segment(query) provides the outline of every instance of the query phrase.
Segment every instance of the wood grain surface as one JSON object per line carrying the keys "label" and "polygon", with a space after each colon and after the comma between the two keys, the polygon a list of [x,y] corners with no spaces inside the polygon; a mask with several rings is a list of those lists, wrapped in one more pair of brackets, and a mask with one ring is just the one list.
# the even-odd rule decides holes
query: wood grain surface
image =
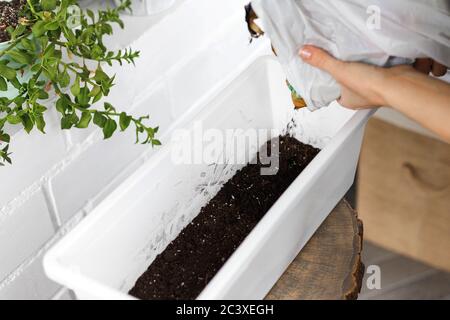
{"label": "wood grain surface", "polygon": [[368,123],[360,158],[357,196],[358,212],[365,225],[365,239],[385,248],[425,263],[442,270],[450,271],[450,145],[435,139],[407,130],[400,128],[381,120],[372,118]]}
{"label": "wood grain surface", "polygon": [[316,232],[272,289],[265,299],[272,300],[288,300],[337,299],[341,300],[356,299],[360,291],[364,272],[364,266],[361,260],[362,241],[363,231],[362,223],[358,218],[356,213],[344,199],[335,208]]}

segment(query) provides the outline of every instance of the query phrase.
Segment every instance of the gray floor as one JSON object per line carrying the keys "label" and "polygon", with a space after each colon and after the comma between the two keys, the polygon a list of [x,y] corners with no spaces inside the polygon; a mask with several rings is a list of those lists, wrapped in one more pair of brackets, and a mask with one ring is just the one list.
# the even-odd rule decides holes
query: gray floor
{"label": "gray floor", "polygon": [[374,289],[370,290],[367,285],[367,280],[370,275],[366,272],[359,300],[372,300],[385,299],[389,300],[396,299],[439,299],[450,300],[450,273],[441,271],[416,261],[386,250],[366,241],[363,248],[363,254],[362,258],[367,270],[370,265],[374,265],[379,266],[381,283],[381,289]]}
{"label": "gray floor", "polygon": [[[359,298],[361,300],[377,300],[382,299],[391,300],[404,299],[409,300],[436,299],[450,300],[450,273],[441,271],[429,266],[414,260],[389,251],[379,247],[365,240],[363,249],[362,260],[367,268],[371,265],[379,266],[381,282],[381,289],[369,289],[367,285],[367,280],[371,275],[366,272]],[[346,196],[347,201],[356,209],[356,187],[352,186]]]}

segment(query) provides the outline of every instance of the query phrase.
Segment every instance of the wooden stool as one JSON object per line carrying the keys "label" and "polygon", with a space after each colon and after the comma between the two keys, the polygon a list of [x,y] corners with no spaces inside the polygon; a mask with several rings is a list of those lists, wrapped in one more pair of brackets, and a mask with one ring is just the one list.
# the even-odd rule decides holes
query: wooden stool
{"label": "wooden stool", "polygon": [[342,200],[330,214],[285,272],[266,297],[269,300],[301,300],[319,299],[348,300],[357,298],[361,288],[364,271],[364,266],[361,260],[363,229],[362,222],[358,219],[357,214],[346,201]]}

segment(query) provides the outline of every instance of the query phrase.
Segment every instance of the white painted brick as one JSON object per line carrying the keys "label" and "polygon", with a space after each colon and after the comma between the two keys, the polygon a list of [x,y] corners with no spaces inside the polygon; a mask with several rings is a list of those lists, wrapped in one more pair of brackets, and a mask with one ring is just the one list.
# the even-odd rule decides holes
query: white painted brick
{"label": "white painted brick", "polygon": [[55,177],[53,181],[53,188],[59,213],[64,224],[70,217],[85,206],[88,200],[94,197],[114,179],[131,161],[139,156],[149,146],[133,145],[134,137],[132,132],[128,132],[123,134],[117,135],[110,140],[97,142],[72,163],[66,170]]}
{"label": "white painted brick", "polygon": [[54,227],[51,221],[42,192],[38,192],[30,199],[19,208],[7,216],[0,216],[0,281],[3,279],[24,261],[31,256],[45,244],[51,237],[54,233]]}
{"label": "white painted brick", "polygon": [[42,263],[42,255],[35,260],[19,274],[17,276],[14,280],[5,285],[0,284],[0,300],[40,300],[49,299],[54,296],[60,287],[60,286],[46,277]]}
{"label": "white painted brick", "polygon": [[250,46],[249,41],[249,37],[246,25],[239,15],[234,19],[232,19],[223,32],[219,33],[215,39],[204,49],[182,65],[180,65],[169,73],[168,78],[169,86],[173,100],[174,109],[173,113],[176,117],[182,114],[210,89],[225,78],[231,71],[235,70],[259,49],[263,43],[255,40]]}
{"label": "white painted brick", "polygon": [[143,90],[147,84],[153,82],[175,65],[189,59],[200,49],[206,46],[216,35],[227,21],[232,18],[237,14],[242,14],[242,20],[244,17],[244,7],[245,1],[239,0],[240,1],[218,0],[214,1],[208,0],[189,0],[182,4],[173,14],[168,16],[145,32],[141,37],[132,44],[132,47],[141,51],[141,57],[136,61],[137,71],[135,74],[135,82],[137,91]]}
{"label": "white painted brick", "polygon": [[160,127],[158,134],[160,136],[166,132],[171,123],[175,120],[171,112],[172,106],[172,100],[167,83],[165,81],[158,84],[149,89],[145,95],[141,93],[141,99],[135,103],[134,109],[129,112],[135,116],[142,115],[149,115],[150,117],[147,123],[153,127],[158,126]]}
{"label": "white painted brick", "polygon": [[162,14],[148,17],[124,15],[122,17],[126,26],[123,30],[116,26],[114,37],[106,37],[106,43],[113,48],[132,48],[140,51],[140,58],[136,60],[136,67],[126,65],[122,68],[104,66],[106,71],[121,74],[117,76],[117,82],[126,79],[128,74],[131,78],[131,82],[124,80],[132,85],[125,91],[120,90],[121,94],[132,98],[138,93],[147,88],[149,84],[160,79],[169,69],[180,61],[193,55],[200,48],[206,45],[230,18],[238,12],[244,14],[243,6],[247,2],[243,0],[217,0],[213,1],[207,0],[182,0],[170,10]]}
{"label": "white painted brick", "polygon": [[[241,0],[230,1],[222,0],[211,1],[207,0],[189,0],[181,2],[173,9],[164,14],[153,17],[135,17],[126,15],[122,16],[126,26],[126,30],[116,29],[116,34],[107,43],[113,47],[131,47],[136,50],[140,50],[141,56],[136,61],[136,66],[125,64],[121,67],[115,64],[111,67],[105,65],[104,69],[107,73],[116,75],[115,85],[110,94],[105,100],[111,102],[119,110],[128,111],[134,106],[136,99],[146,95],[146,91],[157,83],[163,81],[167,72],[179,65],[184,65],[194,58],[198,61],[198,52],[202,47],[208,49],[211,41],[215,39],[218,33],[238,15],[240,24],[234,28],[237,32],[236,36],[242,39],[242,33],[245,35],[240,47],[246,47],[248,43],[247,27],[243,21],[243,7],[246,2]],[[217,50],[207,50],[200,58],[212,62],[201,69],[207,73],[210,66],[215,63],[215,68],[210,69],[209,74],[213,74],[223,61],[214,58]],[[70,132],[73,144],[83,141],[93,132],[95,128],[80,130],[75,129]],[[190,104],[204,90],[204,86],[198,84],[194,91],[186,95]],[[186,92],[177,93],[172,90],[173,94],[181,101]],[[225,48],[216,41],[216,49]],[[179,108],[186,108],[186,103],[181,102]],[[230,53],[223,51],[222,56],[230,55]],[[228,31],[228,37],[236,31]],[[234,48],[227,46],[228,52]],[[183,80],[190,75],[184,75]]]}
{"label": "white painted brick", "polygon": [[[86,201],[96,196],[116,178],[115,184],[120,183],[125,177],[118,177],[120,173],[128,167],[145,152],[151,152],[151,146],[147,145],[135,144],[135,131],[131,128],[125,132],[118,132],[109,140],[102,140],[95,143],[61,173],[56,176],[53,180],[53,190],[56,200],[58,211],[62,219],[63,223],[69,219],[74,214],[86,205]],[[159,124],[161,127],[161,135],[172,120],[170,114],[170,103],[167,91],[167,87],[162,84],[155,88],[152,94],[141,102],[139,106],[132,112],[136,114],[150,114],[151,118],[149,124],[154,125]]]}
{"label": "white painted brick", "polygon": [[132,43],[137,40],[151,28],[169,18],[176,13],[180,7],[185,5],[186,0],[177,0],[177,3],[170,9],[156,15],[150,16],[136,16],[128,14],[122,14],[121,17],[125,25],[125,29],[121,29],[118,25],[113,25],[114,37],[109,37],[105,38],[105,44],[109,47],[117,49],[128,47]]}
{"label": "white painted brick", "polygon": [[48,127],[45,135],[34,129],[29,135],[23,130],[19,131],[12,137],[10,149],[12,153],[12,158],[13,164],[4,166],[0,168],[0,181],[3,181],[0,185],[0,208],[17,196],[22,191],[33,183],[38,180],[58,161],[65,155],[65,150],[63,137],[60,129],[55,124]]}
{"label": "white painted brick", "polygon": [[[109,66],[105,63],[102,67],[105,72],[111,76],[115,76],[114,85],[108,96],[103,98],[91,107],[95,109],[103,110],[103,106],[105,102],[109,102],[120,112],[124,111],[127,112],[133,108],[139,92],[137,93],[135,75],[138,72],[144,72],[132,64],[125,63],[121,66],[116,62],[113,66]],[[72,146],[83,141],[87,138],[94,132],[98,130],[96,126],[92,124],[87,128],[83,129],[72,128],[69,132]],[[147,86],[146,89],[150,89]]]}

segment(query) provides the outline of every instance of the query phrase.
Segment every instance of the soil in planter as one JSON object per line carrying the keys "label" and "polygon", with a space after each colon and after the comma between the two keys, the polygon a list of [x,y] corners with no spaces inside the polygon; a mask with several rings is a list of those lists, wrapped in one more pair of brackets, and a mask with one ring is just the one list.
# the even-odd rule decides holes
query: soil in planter
{"label": "soil in planter", "polygon": [[13,29],[17,26],[19,18],[19,13],[24,4],[25,4],[26,0],[13,0],[10,2],[0,1],[0,43],[10,40],[9,34],[6,30],[10,25]]}
{"label": "soil in planter", "polygon": [[198,296],[208,283],[275,202],[301,172],[317,154],[320,150],[311,146],[303,144],[294,138],[284,135],[280,140],[280,157],[279,170],[276,175],[260,175],[262,164],[249,164],[235,174],[206,206],[202,208],[199,214],[161,254],[157,256],[145,273],[141,275],[129,293],[137,298],[154,300],[165,299],[194,299]]}

